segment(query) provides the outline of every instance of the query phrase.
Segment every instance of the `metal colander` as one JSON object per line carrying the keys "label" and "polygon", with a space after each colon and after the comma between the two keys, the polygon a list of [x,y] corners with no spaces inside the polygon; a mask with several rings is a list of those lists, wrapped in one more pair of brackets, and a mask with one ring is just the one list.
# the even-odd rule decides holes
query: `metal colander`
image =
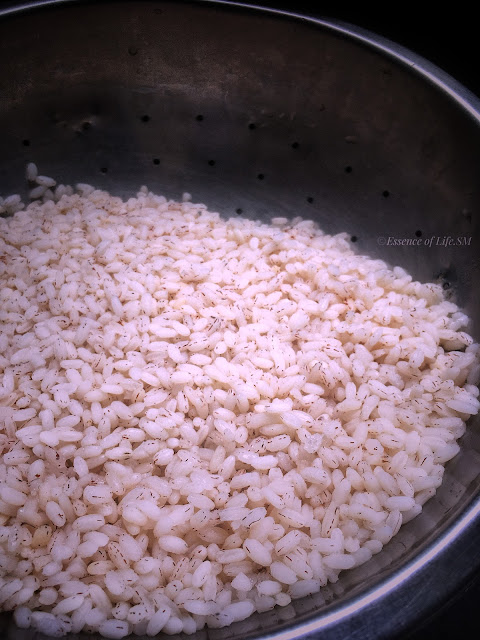
{"label": "metal colander", "polygon": [[[348,231],[360,251],[402,266],[422,281],[439,281],[472,317],[471,334],[480,339],[480,304],[476,290],[480,280],[479,231],[480,102],[432,65],[398,46],[352,27],[223,2],[112,1],[80,2],[58,0],[0,12],[0,149],[1,194],[28,192],[22,181],[26,162],[35,161],[42,172],[66,184],[89,182],[122,196],[133,195],[141,185],[178,200],[184,190],[224,215],[266,219],[274,215],[314,218],[326,232]],[[321,632],[322,639],[393,637],[428,614],[480,565],[480,550],[475,543],[480,531],[479,503],[480,441],[477,420],[462,439],[462,452],[448,464],[444,482],[433,500],[373,559],[316,594],[223,629],[197,632],[196,638],[291,638]],[[16,629],[8,614],[4,621],[8,638],[34,638],[34,632]],[[431,238],[471,238],[462,245],[424,241]],[[418,238],[422,244],[393,246],[389,238]]]}

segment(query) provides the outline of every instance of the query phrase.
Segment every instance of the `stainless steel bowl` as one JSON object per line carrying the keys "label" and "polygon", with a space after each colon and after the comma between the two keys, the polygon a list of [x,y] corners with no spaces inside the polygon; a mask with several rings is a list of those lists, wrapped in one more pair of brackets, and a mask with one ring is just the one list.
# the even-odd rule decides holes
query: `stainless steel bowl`
{"label": "stainless steel bowl", "polygon": [[[347,231],[357,238],[358,249],[404,267],[422,281],[441,281],[472,317],[471,333],[480,339],[480,306],[479,301],[480,103],[474,96],[428,62],[397,45],[352,26],[216,1],[169,2],[165,1],[83,2],[52,0],[0,12],[0,57],[3,66],[0,82],[0,181],[2,194],[27,191],[21,179],[27,161],[36,161],[42,172],[68,184],[79,181],[93,183],[125,197],[144,184],[173,198],[185,191],[223,213],[263,219],[274,214],[315,218],[327,232]],[[473,421],[462,442],[462,452],[448,464],[444,483],[422,513],[369,562],[318,593],[224,629],[199,632],[196,637],[223,640],[230,637],[282,639],[312,636],[329,639],[392,638],[423,619],[480,567],[479,420]],[[3,621],[9,638],[33,638],[33,633],[16,629],[7,614]],[[425,238],[471,238],[467,246],[446,246],[435,240],[427,248]],[[423,238],[422,246],[390,246],[387,238]]]}

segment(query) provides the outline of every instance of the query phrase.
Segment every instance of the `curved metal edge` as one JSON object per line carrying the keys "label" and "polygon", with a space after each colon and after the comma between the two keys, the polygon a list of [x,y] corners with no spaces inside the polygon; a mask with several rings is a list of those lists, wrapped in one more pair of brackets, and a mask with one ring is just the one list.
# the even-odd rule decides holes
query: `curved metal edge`
{"label": "curved metal edge", "polygon": [[248,4],[231,0],[193,0],[208,4],[229,6],[260,11],[295,19],[310,23],[316,24],[336,33],[346,36],[384,53],[396,61],[401,63],[410,68],[446,93],[476,120],[480,123],[480,98],[435,64],[405,47],[380,35],[363,28],[330,17],[320,18],[310,15],[303,14],[256,5]]}
{"label": "curved metal edge", "polygon": [[[431,544],[406,565],[359,597],[352,598],[343,605],[334,606],[330,611],[298,624],[293,623],[285,630],[269,633],[260,633],[257,637],[266,640],[296,640],[316,636],[321,632],[324,640],[339,640],[344,638],[346,633],[351,640],[366,640],[370,638],[393,638],[399,630],[397,618],[379,621],[374,609],[380,607],[386,609],[408,591],[420,587],[432,560],[441,561],[448,567],[457,560],[468,545],[467,539],[474,533],[480,536],[480,495],[464,512],[461,518],[446,529],[439,540]],[[409,68],[445,93],[480,125],[480,99],[446,72],[428,60],[405,47],[370,31],[335,19],[322,18],[251,4],[228,0],[176,0],[177,2],[196,3],[259,12],[281,17],[290,18],[316,25],[365,45],[386,55],[394,61]],[[86,0],[40,0],[0,9],[0,18],[50,6],[82,4]],[[452,594],[453,589],[444,582],[435,592],[431,590],[422,594],[422,604],[414,613],[413,622],[419,619],[421,615]],[[455,574],[462,574],[460,578],[467,579],[480,563],[480,553],[478,559],[466,558],[461,563],[457,562]],[[360,635],[352,630],[356,619],[370,613],[367,627],[358,628]]]}
{"label": "curved metal edge", "polygon": [[19,13],[25,11],[36,9],[51,5],[57,5],[77,2],[79,0],[40,0],[36,1],[34,0],[31,2],[20,4],[12,4],[12,6],[4,8],[0,8],[0,18],[5,16],[14,15]]}
{"label": "curved metal edge", "polygon": [[[437,542],[433,543],[406,565],[362,595],[311,621],[294,626],[285,632],[268,636],[277,640],[294,640],[301,636],[308,636],[320,630],[327,632],[321,637],[326,640],[346,637],[340,626],[355,625],[355,618],[369,614],[368,623],[370,634],[363,629],[358,639],[365,640],[378,637],[393,638],[398,631],[399,617],[386,619],[382,616],[380,620],[374,609],[382,608],[384,613],[392,614],[392,608],[398,606],[397,601],[410,600],[411,609],[407,612],[404,608],[402,618],[407,622],[404,629],[410,629],[419,619],[452,594],[453,588],[468,579],[480,562],[480,552],[475,559],[465,552],[469,544],[476,542],[480,533],[480,500],[477,499],[460,519],[453,524],[441,537]],[[447,583],[439,584],[437,590],[424,591],[428,578],[428,574],[434,561],[442,564],[453,579],[454,585]],[[416,607],[409,593],[421,593],[421,605]],[[357,636],[350,633],[348,637],[352,640],[356,640]],[[459,563],[458,558],[464,555],[463,561]],[[450,566],[455,568],[448,572]]]}
{"label": "curved metal edge", "polygon": [[193,0],[208,4],[230,6],[245,9],[250,9],[287,17],[318,25],[336,33],[349,37],[383,53],[410,68],[449,95],[475,119],[480,123],[480,98],[456,80],[452,76],[424,57],[397,43],[371,31],[333,18],[320,18],[310,15],[300,14],[293,12],[265,7],[261,5],[241,3],[234,0]]}
{"label": "curved metal edge", "polygon": [[[178,3],[182,2],[196,4],[217,5],[266,13],[275,16],[290,18],[320,26],[328,30],[350,38],[382,53],[406,66],[448,95],[472,117],[480,124],[480,98],[431,61],[403,46],[378,34],[354,25],[328,17],[322,18],[259,5],[240,2],[233,0],[174,0]],[[84,2],[95,2],[95,0],[37,0],[0,9],[0,17],[16,14],[25,11],[36,10],[45,7],[66,4],[80,4]]]}

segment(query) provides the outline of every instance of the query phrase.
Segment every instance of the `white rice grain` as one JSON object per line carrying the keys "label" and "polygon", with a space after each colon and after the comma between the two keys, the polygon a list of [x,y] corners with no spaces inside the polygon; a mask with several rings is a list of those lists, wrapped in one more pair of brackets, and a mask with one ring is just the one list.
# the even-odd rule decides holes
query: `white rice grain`
{"label": "white rice grain", "polygon": [[43,175],[32,162],[25,168],[33,202],[26,208],[17,194],[0,201],[1,209],[12,215],[0,221],[0,246],[5,258],[0,271],[0,308],[5,328],[0,334],[0,439],[3,449],[0,465],[0,605],[15,612],[16,624],[57,638],[68,633],[97,632],[108,638],[196,632],[206,625],[217,629],[279,605],[287,617],[290,600],[316,593],[328,582],[335,584],[340,573],[370,560],[416,514],[441,484],[445,463],[457,454],[468,416],[478,413],[479,347],[464,330],[468,317],[444,297],[441,287],[416,283],[402,270],[354,253],[344,236],[326,236],[310,220],[275,218],[270,225],[245,219],[225,220],[185,196],[179,204],[142,189],[127,202],[80,182],[75,190]]}

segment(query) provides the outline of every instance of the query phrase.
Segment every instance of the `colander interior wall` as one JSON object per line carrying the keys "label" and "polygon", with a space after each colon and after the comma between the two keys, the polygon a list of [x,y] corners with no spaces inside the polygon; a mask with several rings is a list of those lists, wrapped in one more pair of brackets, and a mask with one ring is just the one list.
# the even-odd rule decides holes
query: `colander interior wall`
{"label": "colander interior wall", "polygon": [[[120,196],[133,195],[143,183],[156,192],[178,199],[185,190],[223,215],[267,219],[272,215],[312,217],[329,233],[346,232],[357,241],[358,250],[402,266],[422,281],[439,281],[472,317],[471,333],[480,338],[478,223],[480,196],[480,127],[477,117],[417,68],[350,34],[346,28],[221,3],[201,2],[97,2],[61,2],[3,16],[0,20],[0,141],[0,182],[2,195],[28,192],[23,178],[26,162],[36,162],[42,174],[54,176],[61,183],[89,182]],[[419,517],[404,527],[396,538],[369,563],[342,576],[339,582],[286,607],[259,615],[231,628],[208,631],[209,638],[255,637],[288,632],[293,626],[353,601],[429,547],[473,502],[478,492],[480,464],[478,424],[474,423],[463,440],[463,451],[448,466],[444,484]],[[387,238],[426,238],[471,237],[469,246],[442,246],[440,239],[427,246],[389,246]]]}

